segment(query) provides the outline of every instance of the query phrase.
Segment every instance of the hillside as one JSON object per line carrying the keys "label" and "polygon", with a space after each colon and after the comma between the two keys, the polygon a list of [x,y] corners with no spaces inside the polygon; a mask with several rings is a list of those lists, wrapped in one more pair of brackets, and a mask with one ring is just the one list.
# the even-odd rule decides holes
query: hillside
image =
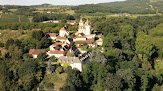
{"label": "hillside", "polygon": [[97,4],[93,5],[95,4],[81,5],[72,7],[72,9],[76,11],[76,13],[91,13],[102,12],[117,13],[125,13],[140,14],[149,14],[153,13],[151,14],[158,13],[163,13],[163,0],[129,0],[121,2],[103,3]]}

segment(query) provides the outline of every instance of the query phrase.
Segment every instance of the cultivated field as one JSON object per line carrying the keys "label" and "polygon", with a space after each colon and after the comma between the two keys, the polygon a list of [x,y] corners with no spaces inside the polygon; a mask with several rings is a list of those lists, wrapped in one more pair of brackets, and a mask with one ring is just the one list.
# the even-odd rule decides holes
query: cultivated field
{"label": "cultivated field", "polygon": [[6,14],[2,14],[0,17],[0,23],[17,23],[22,22],[20,23],[25,22],[29,22],[29,21],[28,17],[27,17],[23,15],[18,15]]}

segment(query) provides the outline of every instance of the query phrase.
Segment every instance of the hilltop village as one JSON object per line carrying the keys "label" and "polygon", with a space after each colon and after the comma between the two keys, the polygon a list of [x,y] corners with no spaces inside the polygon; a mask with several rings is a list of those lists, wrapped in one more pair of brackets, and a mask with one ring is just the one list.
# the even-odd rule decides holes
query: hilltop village
{"label": "hilltop village", "polygon": [[70,36],[70,34],[68,28],[66,26],[62,27],[59,31],[59,35],[58,35],[55,33],[48,33],[47,32],[46,37],[53,40],[53,44],[50,46],[49,47],[50,49],[47,53],[45,49],[30,49],[29,52],[29,56],[30,54],[33,58],[37,58],[38,54],[41,53],[46,53],[47,56],[48,54],[48,58],[55,56],[58,60],[57,62],[62,64],[69,64],[72,68],[76,68],[81,71],[82,71],[82,66],[89,61],[91,53],[88,50],[88,48],[93,48],[97,46],[102,46],[102,43],[103,41],[101,37],[102,37],[102,34],[98,35],[98,36],[95,41],[96,33],[95,35],[91,29],[91,24],[87,18],[87,21],[83,21],[82,18],[81,18],[79,22],[78,30],[75,34],[75,37],[73,38],[68,37]]}
{"label": "hilltop village", "polygon": [[[0,5],[0,91],[163,91],[163,0],[125,0],[125,1],[95,4],[78,5],[72,6],[66,5],[68,3],[62,2],[65,5],[61,6],[49,4],[35,5],[26,6],[20,5]],[[5,2],[9,2],[6,0],[0,1]],[[50,2],[53,2],[57,3],[54,0]],[[30,1],[26,2],[30,4]],[[18,1],[13,3],[19,3]]]}

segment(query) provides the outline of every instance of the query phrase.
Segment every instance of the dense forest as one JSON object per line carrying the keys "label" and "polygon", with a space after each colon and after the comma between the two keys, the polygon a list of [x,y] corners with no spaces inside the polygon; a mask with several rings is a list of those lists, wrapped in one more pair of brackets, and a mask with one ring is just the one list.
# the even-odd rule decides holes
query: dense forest
{"label": "dense forest", "polygon": [[89,5],[91,4],[85,5],[81,5],[72,7],[73,11],[74,9],[76,13],[93,13],[100,12],[107,13],[105,12],[112,13],[125,13],[140,14],[149,14],[162,13],[163,11],[163,1],[161,0],[159,0],[155,2],[150,2],[153,0],[126,0],[128,1],[117,2],[107,3],[95,4]]}

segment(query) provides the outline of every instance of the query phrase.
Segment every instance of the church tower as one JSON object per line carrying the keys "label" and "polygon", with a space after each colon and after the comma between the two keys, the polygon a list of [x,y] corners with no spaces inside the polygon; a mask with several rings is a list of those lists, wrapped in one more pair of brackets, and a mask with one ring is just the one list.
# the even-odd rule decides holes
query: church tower
{"label": "church tower", "polygon": [[91,35],[91,25],[89,21],[88,22],[88,18],[87,21],[84,23],[81,17],[79,24],[78,33],[82,33],[86,35]]}
{"label": "church tower", "polygon": [[88,18],[87,21],[85,23],[85,35],[90,35],[91,33],[91,25],[89,21],[88,22]]}
{"label": "church tower", "polygon": [[79,24],[78,33],[83,33],[84,29],[84,23],[81,17]]}
{"label": "church tower", "polygon": [[79,24],[79,26],[83,26],[84,24],[82,19],[81,17]]}

